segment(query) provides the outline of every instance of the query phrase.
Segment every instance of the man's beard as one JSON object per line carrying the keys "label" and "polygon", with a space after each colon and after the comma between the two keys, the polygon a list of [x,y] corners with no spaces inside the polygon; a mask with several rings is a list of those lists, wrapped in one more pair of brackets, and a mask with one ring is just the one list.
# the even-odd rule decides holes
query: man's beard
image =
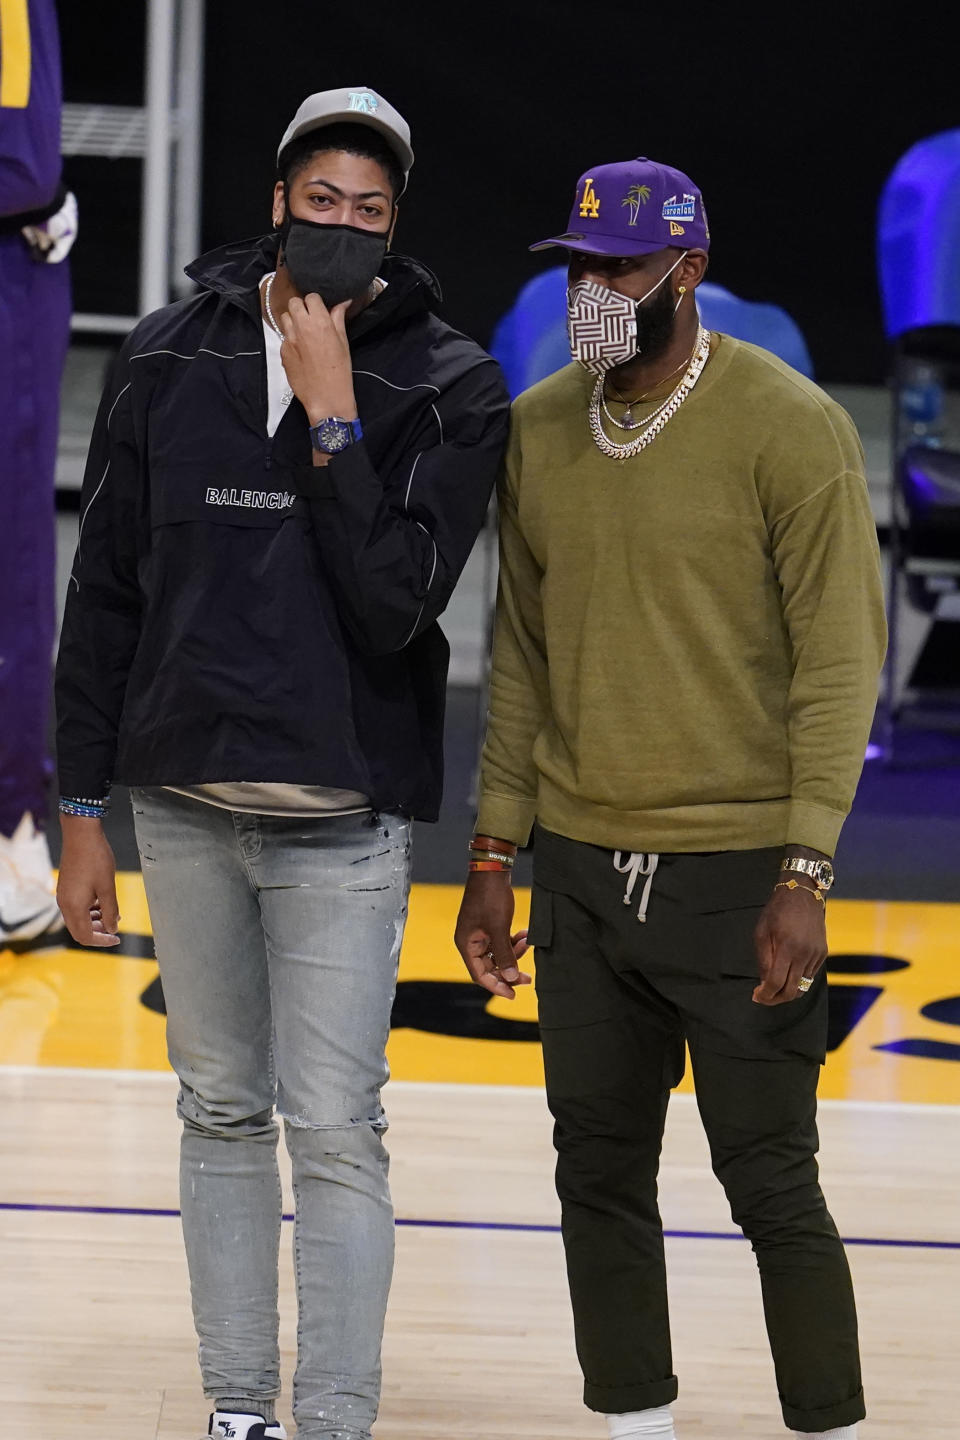
{"label": "man's beard", "polygon": [[664,286],[650,302],[637,308],[637,357],[646,362],[657,359],[667,352],[674,336],[676,317],[676,301],[670,286]]}

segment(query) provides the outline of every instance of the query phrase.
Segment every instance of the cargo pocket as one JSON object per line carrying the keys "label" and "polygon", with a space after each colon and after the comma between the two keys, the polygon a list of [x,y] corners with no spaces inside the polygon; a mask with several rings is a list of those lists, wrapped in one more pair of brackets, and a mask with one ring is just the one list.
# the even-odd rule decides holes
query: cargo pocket
{"label": "cargo pocket", "polygon": [[756,924],[772,893],[778,872],[782,851],[778,848],[746,852],[731,852],[698,858],[696,872],[690,877],[688,907],[702,922],[701,944],[712,958],[713,967],[718,975],[759,981],[759,970],[754,937]]}
{"label": "cargo pocket", "polygon": [[554,927],[553,910],[553,893],[535,885],[531,897],[531,906],[528,930],[528,942],[533,948],[548,947],[552,944]]}
{"label": "cargo pocket", "polygon": [[601,952],[595,922],[585,909],[568,896],[548,890],[535,883],[531,901],[531,916],[528,938],[535,951],[535,979],[541,1030],[579,1029],[605,1021],[617,1013],[617,983]]}
{"label": "cargo pocket", "polygon": [[714,981],[704,994],[695,1038],[701,1047],[743,1059],[782,1060],[800,1058],[822,1062],[826,1040],[826,992],[822,986],[808,996],[776,1007],[754,1005],[751,992],[761,979],[755,941],[756,924],[779,876],[781,849],[772,849],[701,858],[701,884],[691,892],[688,904],[698,931],[698,945]]}

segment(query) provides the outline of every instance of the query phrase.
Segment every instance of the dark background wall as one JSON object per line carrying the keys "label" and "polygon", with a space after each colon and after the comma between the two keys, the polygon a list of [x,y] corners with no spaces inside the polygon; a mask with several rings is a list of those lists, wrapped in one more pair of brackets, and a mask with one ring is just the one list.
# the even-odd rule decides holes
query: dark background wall
{"label": "dark background wall", "polygon": [[[347,84],[369,85],[384,93],[411,122],[417,159],[395,243],[435,268],[443,284],[448,319],[484,341],[522,282],[552,261],[526,253],[525,244],[565,226],[577,174],[594,164],[642,153],[685,168],[704,191],[714,237],[710,278],[749,298],[778,302],[794,315],[807,336],[820,379],[869,383],[883,378],[883,342],[873,254],[876,210],[882,184],[902,152],[923,136],[960,125],[951,7],[816,2],[804,5],[557,3],[409,3],[207,0],[204,246],[267,229],[275,147],[298,102],[312,90]],[[74,260],[77,309],[135,309],[138,163],[75,159],[67,163],[84,218]],[[83,6],[61,0],[66,99],[137,104],[141,95],[144,5],[133,0],[98,0]]]}

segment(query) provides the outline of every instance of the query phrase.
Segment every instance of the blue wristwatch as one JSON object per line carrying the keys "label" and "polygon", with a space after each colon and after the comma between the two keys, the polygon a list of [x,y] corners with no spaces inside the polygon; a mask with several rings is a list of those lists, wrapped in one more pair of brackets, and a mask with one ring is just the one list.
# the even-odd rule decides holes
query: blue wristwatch
{"label": "blue wristwatch", "polygon": [[338,417],[328,417],[310,427],[310,434],[313,447],[320,452],[333,456],[362,439],[362,428],[359,419],[349,420]]}

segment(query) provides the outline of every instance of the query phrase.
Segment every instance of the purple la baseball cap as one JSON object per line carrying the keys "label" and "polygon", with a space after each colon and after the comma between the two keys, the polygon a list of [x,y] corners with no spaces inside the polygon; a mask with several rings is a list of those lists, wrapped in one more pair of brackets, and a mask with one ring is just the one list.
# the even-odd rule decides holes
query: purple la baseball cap
{"label": "purple la baseball cap", "polygon": [[668,246],[709,249],[710,234],[702,196],[689,177],[675,168],[641,157],[594,167],[580,177],[567,231],[528,247],[533,251],[559,246],[579,252],[615,256],[629,256],[656,252]]}

